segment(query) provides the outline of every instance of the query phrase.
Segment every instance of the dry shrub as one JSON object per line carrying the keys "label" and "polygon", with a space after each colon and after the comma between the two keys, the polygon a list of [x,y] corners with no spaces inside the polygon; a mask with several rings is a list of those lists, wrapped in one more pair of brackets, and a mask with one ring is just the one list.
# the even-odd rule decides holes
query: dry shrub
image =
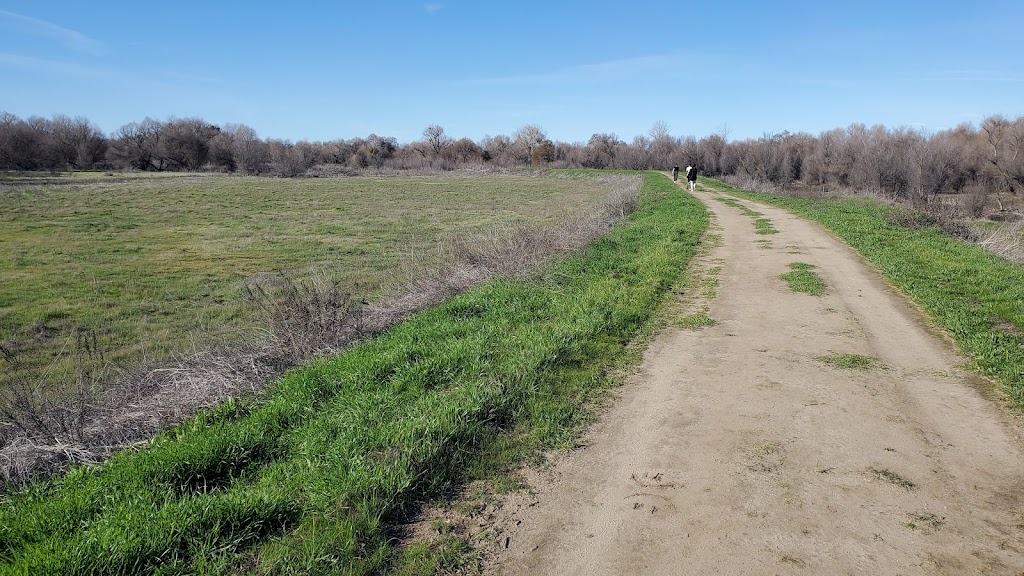
{"label": "dry shrub", "polygon": [[91,418],[91,408],[99,385],[105,378],[106,364],[95,332],[77,327],[72,332],[72,342],[64,348],[70,348],[74,367],[70,372],[66,371],[55,379],[58,383],[57,389],[43,387],[43,379],[39,377],[41,371],[58,369],[59,363],[55,362],[45,368],[34,368],[23,363],[23,350],[32,348],[16,340],[0,346],[0,358],[5,369],[6,383],[0,390],[0,438],[6,440],[9,435],[38,439],[43,438],[64,438],[75,441],[81,438],[83,426]]}
{"label": "dry shrub", "polygon": [[768,195],[779,196],[785,195],[783,188],[769,181],[756,179],[746,175],[736,175],[732,176],[726,176],[721,179],[735,188]]}
{"label": "dry shrub", "polygon": [[364,333],[360,302],[354,295],[358,288],[346,290],[325,271],[317,271],[308,278],[298,279],[283,273],[272,276],[259,277],[245,287],[245,298],[263,313],[278,355],[283,363],[296,365],[314,357],[334,352],[344,343]]}
{"label": "dry shrub", "polygon": [[[109,379],[109,370],[95,331],[74,327],[71,332],[70,342],[64,347],[73,362],[73,368],[65,369],[59,356],[49,366],[37,367],[24,362],[24,354],[34,347],[29,340],[37,330],[26,331],[0,346],[0,365],[4,367],[5,382],[0,391],[0,459],[0,480],[4,483],[25,477],[35,467],[47,470],[57,461],[71,455],[89,460],[80,447],[88,436],[87,427],[96,417],[96,402],[103,382]],[[34,454],[32,458],[21,457],[27,452]],[[57,382],[53,385],[44,386],[43,382]],[[57,376],[49,372],[61,370]]]}
{"label": "dry shrub", "polygon": [[957,205],[934,202],[927,204],[922,204],[916,209],[903,205],[899,206],[887,217],[887,221],[891,224],[911,229],[918,229],[928,227],[938,227],[948,236],[968,241],[974,241],[976,237],[975,232],[968,222],[961,207]]}
{"label": "dry shrub", "polygon": [[984,229],[976,228],[977,243],[993,254],[1012,262],[1024,265],[1024,220],[1019,220],[1015,222],[1005,224],[993,229]]}
{"label": "dry shrub", "polygon": [[987,187],[978,184],[974,184],[965,188],[962,194],[962,205],[965,212],[969,217],[978,218],[983,215],[987,207],[989,200],[989,192]]}
{"label": "dry shrub", "polygon": [[[418,310],[437,304],[494,277],[528,275],[560,254],[577,249],[602,235],[638,208],[641,176],[610,177],[616,191],[596,215],[568,217],[554,226],[508,225],[445,240],[440,246],[442,265],[428,267],[414,254],[405,254],[405,275],[392,296],[375,303],[368,303],[321,271],[303,279],[283,274],[254,279],[245,291],[246,298],[266,316],[267,329],[247,343],[198,347],[158,366],[141,366],[131,370],[115,370],[104,362],[97,339],[84,332],[74,349],[80,357],[76,374],[59,387],[40,390],[45,375],[21,369],[22,383],[0,391],[0,491],[61,472],[73,463],[96,463],[119,449],[140,442],[206,408],[214,407],[228,398],[255,394],[283,371],[319,355],[335,352],[359,339],[383,331]],[[5,363],[19,362],[15,345],[0,347]]]}

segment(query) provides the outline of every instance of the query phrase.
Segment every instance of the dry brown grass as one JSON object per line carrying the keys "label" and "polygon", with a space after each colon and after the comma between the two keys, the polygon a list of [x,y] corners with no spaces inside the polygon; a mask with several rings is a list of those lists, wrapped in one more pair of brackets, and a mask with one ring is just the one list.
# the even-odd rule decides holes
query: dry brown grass
{"label": "dry brown grass", "polygon": [[1006,260],[1020,264],[1024,264],[1024,219],[1012,223],[1008,223],[993,229],[984,229],[976,228],[975,232],[978,238],[977,242],[988,251]]}

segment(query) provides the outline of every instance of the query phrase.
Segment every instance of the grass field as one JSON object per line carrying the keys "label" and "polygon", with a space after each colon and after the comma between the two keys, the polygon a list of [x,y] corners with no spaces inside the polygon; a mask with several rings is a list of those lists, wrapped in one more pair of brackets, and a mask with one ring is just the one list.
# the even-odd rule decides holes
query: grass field
{"label": "grass field", "polygon": [[588,404],[614,381],[609,375],[622,362],[695,252],[708,221],[704,207],[661,174],[646,173],[640,208],[624,223],[593,244],[529,280],[499,279],[414,316],[380,337],[286,374],[260,397],[226,403],[154,438],[146,447],[123,452],[99,467],[76,467],[64,476],[0,498],[0,574],[380,574],[404,567],[392,538],[393,523],[427,500],[445,494],[460,482],[504,471],[541,450],[567,442],[589,413]]}
{"label": "grass field", "polygon": [[897,207],[865,198],[790,198],[751,193],[708,179],[704,183],[713,189],[782,207],[821,224],[862,254],[895,286],[906,294],[951,336],[961,350],[970,357],[979,372],[996,380],[1020,409],[1024,410],[1024,267],[994,256],[977,245],[950,238],[935,227],[909,228],[898,224]]}
{"label": "grass field", "polygon": [[438,238],[500,224],[553,222],[569,212],[588,211],[606,199],[608,190],[590,177],[507,176],[314,179],[282,179],[204,175],[78,173],[64,176],[0,177],[0,344],[15,339],[29,346],[28,357],[40,364],[68,346],[68,328],[78,325],[97,331],[109,362],[159,356],[191,347],[193,340],[232,337],[239,331],[251,331],[252,312],[241,299],[243,284],[254,276],[279,270],[306,273],[316,266],[346,285],[358,285],[360,294],[375,296],[401,273],[403,255],[422,261],[435,257]]}

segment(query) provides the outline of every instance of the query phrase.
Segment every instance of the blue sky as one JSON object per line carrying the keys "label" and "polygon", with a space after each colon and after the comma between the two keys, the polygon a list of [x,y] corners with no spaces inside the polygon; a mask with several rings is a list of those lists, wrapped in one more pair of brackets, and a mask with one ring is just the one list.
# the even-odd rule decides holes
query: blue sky
{"label": "blue sky", "polygon": [[999,114],[1015,117],[1024,114],[1024,45],[1018,40],[1024,17],[1024,2],[1010,1],[761,2],[463,1],[241,1],[0,0],[0,109],[20,116],[83,115],[107,132],[142,118],[199,117],[216,124],[238,122],[250,125],[264,138],[323,140],[380,134],[406,142],[419,139],[425,126],[439,123],[453,137],[510,134],[525,124],[539,125],[553,140],[585,141],[595,132],[611,132],[628,141],[662,120],[674,136],[703,136],[727,128],[731,139],[753,138],[784,130],[814,133],[856,122],[937,130]]}

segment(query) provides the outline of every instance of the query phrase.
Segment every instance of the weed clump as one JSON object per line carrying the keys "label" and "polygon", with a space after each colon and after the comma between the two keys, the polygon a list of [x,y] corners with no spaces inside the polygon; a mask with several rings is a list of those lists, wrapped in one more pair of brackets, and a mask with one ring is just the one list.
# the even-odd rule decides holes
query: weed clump
{"label": "weed clump", "polygon": [[977,240],[977,235],[975,231],[968,223],[962,208],[958,206],[938,203],[928,203],[915,208],[904,206],[897,206],[886,218],[887,222],[893,225],[915,230],[931,227],[939,228],[948,236],[959,239],[972,242]]}
{"label": "weed clump", "polygon": [[883,367],[883,363],[876,359],[858,354],[846,353],[835,353],[830,355],[820,356],[817,358],[820,362],[838,368],[845,369],[864,370]]}
{"label": "weed clump", "polygon": [[806,263],[798,262],[794,262],[789,265],[792,271],[781,275],[779,278],[788,283],[789,289],[793,292],[805,293],[814,296],[821,296],[825,294],[827,290],[827,286],[823,279],[814,271],[815,266]]}
{"label": "weed clump", "polygon": [[876,479],[901,487],[909,491],[917,488],[917,485],[913,482],[886,468],[884,469],[873,468],[869,470]]}

